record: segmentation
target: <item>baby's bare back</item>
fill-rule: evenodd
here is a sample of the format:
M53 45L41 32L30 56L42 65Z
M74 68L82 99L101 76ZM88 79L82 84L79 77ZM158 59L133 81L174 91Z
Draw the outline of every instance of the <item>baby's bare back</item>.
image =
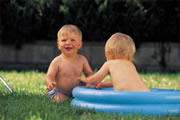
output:
M109 71L111 75L111 78L113 82L114 90L119 91L149 91L148 87L147 86L143 80L141 78L132 62L125 60L114 60L110 62L112 63L110 64L109 65L109 70L111 71Z

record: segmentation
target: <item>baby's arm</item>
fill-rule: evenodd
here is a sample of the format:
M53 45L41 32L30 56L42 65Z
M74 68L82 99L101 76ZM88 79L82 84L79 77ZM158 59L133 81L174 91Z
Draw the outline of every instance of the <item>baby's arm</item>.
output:
M87 60L84 56L82 56L83 62L83 71L86 77L90 76L94 74ZM82 84L88 87L94 87L95 89L95 85L87 84L81 81L81 82L85 84Z
M82 77L77 78L77 80L79 80L89 84L95 84L96 85L103 80L106 75L107 75L109 71L107 61L96 74L95 72L95 74L85 78L86 77L82 78Z
M93 72L87 60L84 56L82 56L83 58L83 71L86 77L89 76L93 75Z
M58 67L56 60L54 59L51 63L48 69L48 70L45 80L47 86L46 90L47 92L53 89L56 84L55 79L56 74L58 70L58 69L57 65Z

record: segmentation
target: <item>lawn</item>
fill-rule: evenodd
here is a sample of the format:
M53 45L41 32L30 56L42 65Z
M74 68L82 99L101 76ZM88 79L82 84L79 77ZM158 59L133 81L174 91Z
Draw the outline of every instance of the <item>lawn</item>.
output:
M36 71L25 71L21 72L13 71L0 71L0 75L2 76L15 92L15 94L11 94L1 81L0 84L0 120L112 120L116 119L125 120L152 120L180 120L180 115L176 116L149 116L129 115L125 115L109 114L101 113L93 111L83 110L72 108L70 105L71 100L64 103L54 103L50 102L45 91L45 87L46 88L44 79L45 77L45 73ZM180 73L173 74L167 73L140 73L141 76L146 82L150 88L158 88L175 89L180 90Z

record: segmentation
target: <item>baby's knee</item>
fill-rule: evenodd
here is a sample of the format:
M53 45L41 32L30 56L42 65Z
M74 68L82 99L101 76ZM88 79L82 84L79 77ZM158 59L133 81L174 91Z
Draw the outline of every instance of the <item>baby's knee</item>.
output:
M58 93L52 97L51 101L54 102L60 102L60 103L65 101L69 98L65 95L60 93Z

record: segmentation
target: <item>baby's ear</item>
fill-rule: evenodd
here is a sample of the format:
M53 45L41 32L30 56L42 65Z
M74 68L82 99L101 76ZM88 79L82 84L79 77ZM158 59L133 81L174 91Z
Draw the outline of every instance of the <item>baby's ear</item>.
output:
M106 50L106 56L107 60L111 60L114 59L113 51L112 50L108 50L107 52Z
M113 51L112 50L108 50L106 53L108 57L109 56L112 57L113 55Z
M83 43L81 42L79 42L79 50L81 48Z
M60 51L60 44L61 43L57 42L57 46Z

